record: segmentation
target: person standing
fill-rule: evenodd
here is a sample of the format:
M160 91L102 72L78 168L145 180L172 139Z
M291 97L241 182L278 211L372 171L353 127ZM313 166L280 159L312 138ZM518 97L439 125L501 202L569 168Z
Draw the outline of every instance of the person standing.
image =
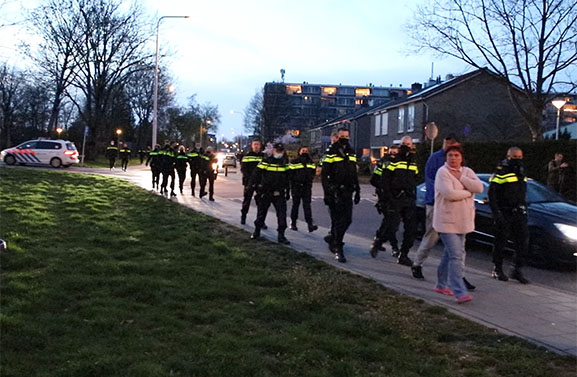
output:
M146 159L147 161L147 157L150 152L150 147L148 147L148 150L143 148L140 148L138 151L138 155L140 159L140 164L143 164Z
M176 196L174 192L175 180L175 174L174 170L176 157L174 149L172 148L170 144L166 144L163 149L161 156L161 171L162 175L161 192L166 195L168 194L167 188L169 179L170 179L171 197Z
M336 143L339 139L338 135L338 131L334 130L336 131L331 132L330 139L330 144L324 152L320 160L319 166L321 169L321 174L322 172L322 165L332 145ZM332 238L331 232L331 228L330 227L329 230L328 234L324 237L324 241L328 244L330 249L330 245ZM329 209L329 214L331 217L331 225L334 221L332 217L332 213Z
M118 156L118 149L114 141L110 141L110 145L107 148L106 152L106 156L109 160L109 167L112 171L115 167L115 161Z
M162 161L160 145L156 144L154 150L149 153L145 165L146 166L150 165L152 174L152 184L153 190L159 190L159 184Z
M562 153L555 153L554 159L550 161L547 165L547 185L556 192L562 194L563 192L565 176L565 173L569 165L565 162L562 161L564 157Z
M390 163L382 173L382 188L384 200L391 209L387 213L390 223L388 238L397 232L400 222L402 219L404 229L403 236L403 240L397 262L399 264L407 266L411 266L412 262L408 256L410 249L414 243L416 227L416 188L417 176L419 172L412 151L413 144L411 137L406 136L401 139L402 144L399 148L399 152L395 161Z
M511 147L507 152L507 158L499 163L489 181L489 202L496 228L493 250L493 260L494 266L492 277L501 281L509 280L502 269L503 261L503 252L509 236L512 236L515 244L514 267L510 277L524 284L530 283L522 273L524 259L527 253L529 240L527 221L526 188L526 174L523 164L523 151L517 147Z
M178 152L176 155L175 167L179 178L179 189L182 196L183 193L184 182L186 178L186 172L189 158L185 150L184 144L178 147Z
M311 157L307 146L302 146L298 152L299 156L291 161L289 166L290 170L290 183L292 195L291 229L297 231L298 229L296 223L301 201L302 203L305 219L308 225L308 231L312 232L318 229L318 226L314 224L312 216L311 204L312 192L312 185L314 177L316 173L316 167Z
M254 189L249 184L251 177L257 166L264 158L264 154L262 151L262 144L260 140L253 140L251 143L251 150L240 159L242 178L242 183L244 187L243 194L243 200L241 210L241 224L246 224L246 219L252 198L255 193ZM255 201L258 207L257 195L255 196Z
M344 244L343 239L346 232L352 221L353 193L355 205L360 202L360 187L358 182L357 169L357 159L355 154L349 143L349 130L343 127L338 129L338 141L331 145L323 161L322 172L322 184L324 192L324 202L329 208L331 219L331 231L328 237L329 248L334 254L338 262L345 263L346 259L343 249Z
M200 184L200 173L202 161L201 153L197 151L196 147L193 147L188 154L188 160L190 169L191 183L190 182L191 188L192 196L195 196L196 180L198 175L199 182Z
M199 198L201 198L207 194L206 190L206 184L208 180L209 189L208 193L209 195L209 201L214 201L214 182L216 178L218 161L215 155L212 150L212 147L207 147L205 153L201 157L200 184L200 193Z
M290 198L289 181L289 167L288 162L285 156L285 150L282 143L277 143L273 145L272 155L263 159L257 166L250 179L249 184L259 198L257 202L257 216L254 223L255 229L250 239L258 239L263 228L270 205L274 206L277 217L277 239L279 243L286 244L291 244L285 236L285 231L287 227L286 216L287 206L286 202Z
M119 155L121 160L121 166L123 171L126 171L130 157L131 151L128 147L126 143L124 143L119 151Z
M469 295L463 280L463 271L465 255L465 248L466 234L471 233L474 229L475 208L474 203L474 194L483 192L483 185L472 169L462 166L463 160L463 149L457 145L453 145L446 150L446 164L437 170L435 181L435 194L433 220L433 227L439 234L444 246L443 254L437 270L437 283L434 290L439 293L450 296L455 296L457 303L466 303L474 298Z

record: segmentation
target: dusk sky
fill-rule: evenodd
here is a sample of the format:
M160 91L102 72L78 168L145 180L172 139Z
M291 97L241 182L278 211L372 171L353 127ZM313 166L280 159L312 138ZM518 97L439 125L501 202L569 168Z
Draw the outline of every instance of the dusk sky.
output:
M261 0L234 1L230 0L194 1L172 0L143 0L142 5L152 16L187 15L190 19L166 19L162 21L159 35L161 47L173 53L164 63L169 67L175 80L177 98L180 105L185 105L189 96L196 93L198 102L217 105L222 116L218 134L228 138L243 132L243 111L256 91L269 81L281 81L280 68L286 69L285 81L324 84L395 86L427 81L431 75L431 64L434 63L434 75L461 74L468 69L463 63L440 59L427 54L410 55L405 27L410 24L411 10L418 3L426 0L408 0L401 2L390 0L366 0L362 2L317 0L295 0L291 1ZM17 39L14 28L0 30L0 59L17 64L12 48Z

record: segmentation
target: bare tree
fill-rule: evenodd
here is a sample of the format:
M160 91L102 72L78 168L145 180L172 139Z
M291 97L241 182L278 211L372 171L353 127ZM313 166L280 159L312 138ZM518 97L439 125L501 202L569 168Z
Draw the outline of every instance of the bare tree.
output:
M572 0L433 0L416 8L409 29L417 50L430 49L442 55L454 57L476 68L487 67L507 82L511 100L528 125L534 140L540 139L542 134L542 112L555 93L572 91L576 88L577 76L575 65L577 61L577 3ZM520 97L515 85L523 90Z
M263 89L259 88L255 93L247 106L244 111L244 129L248 132L254 135L260 135L262 131L263 113Z
M21 105L22 91L25 81L24 74L10 67L5 63L0 68L0 147L5 147L12 146L12 138L17 126L17 115L18 109Z

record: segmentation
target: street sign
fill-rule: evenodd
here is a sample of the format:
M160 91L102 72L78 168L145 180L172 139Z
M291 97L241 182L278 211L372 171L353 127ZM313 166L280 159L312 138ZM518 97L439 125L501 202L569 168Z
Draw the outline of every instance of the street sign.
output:
M435 122L430 122L426 124L425 129L425 136L431 140L431 150L430 154L434 153L433 152L434 143L434 139L438 136L439 130Z

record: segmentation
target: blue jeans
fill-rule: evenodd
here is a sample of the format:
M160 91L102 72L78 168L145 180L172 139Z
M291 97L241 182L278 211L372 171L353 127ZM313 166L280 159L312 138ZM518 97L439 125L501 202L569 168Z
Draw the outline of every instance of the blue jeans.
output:
M468 294L468 293L463 281L463 270L465 254L465 244L466 234L459 234L439 233L444 246L444 251L439 265L437 271L437 288L450 288L454 293L456 298L458 298Z

